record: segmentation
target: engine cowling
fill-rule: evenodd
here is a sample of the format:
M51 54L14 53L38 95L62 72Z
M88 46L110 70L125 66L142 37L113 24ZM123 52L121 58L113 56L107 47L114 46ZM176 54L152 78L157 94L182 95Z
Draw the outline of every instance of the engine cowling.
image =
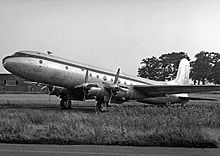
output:
M88 90L86 95L89 97L101 97L108 96L106 97L110 96L109 97L111 96L111 92L103 87L92 87ZM112 93L113 92L112 102L113 101L117 103L120 103L125 101L130 95L130 93L131 95L130 90L124 91L114 91L113 89ZM118 102L115 101L120 101Z
M121 98L125 99L129 97L131 93L130 90L126 90L128 91L117 91L115 95L116 98Z
M102 87L91 87L87 92L87 96L93 96L91 97L96 96L103 96L107 93L105 89Z

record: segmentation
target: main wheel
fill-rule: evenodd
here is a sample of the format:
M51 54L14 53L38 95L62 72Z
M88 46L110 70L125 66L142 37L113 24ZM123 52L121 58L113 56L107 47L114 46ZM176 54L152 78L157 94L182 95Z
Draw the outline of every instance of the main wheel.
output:
M71 107L71 100L61 99L60 104L61 109L70 109Z
M108 110L107 104L105 102L101 101L97 101L97 104L96 105L97 111L102 112L107 112Z

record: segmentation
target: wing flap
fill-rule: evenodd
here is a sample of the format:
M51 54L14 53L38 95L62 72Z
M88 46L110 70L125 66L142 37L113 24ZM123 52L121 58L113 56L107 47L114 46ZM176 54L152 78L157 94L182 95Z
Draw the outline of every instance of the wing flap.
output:
M148 85L134 85L133 87L134 89L144 93L144 94L151 95L155 95L170 94L187 93L194 93L216 91L220 91L220 85L203 85L199 86L193 85Z

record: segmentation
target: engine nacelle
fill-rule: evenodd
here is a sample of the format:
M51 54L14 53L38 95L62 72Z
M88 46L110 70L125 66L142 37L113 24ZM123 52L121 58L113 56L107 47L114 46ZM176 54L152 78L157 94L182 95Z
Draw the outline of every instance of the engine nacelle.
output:
M131 93L130 90L125 90L127 91L117 91L115 97L118 98L124 99L129 98Z
M108 91L103 87L91 87L87 92L87 96L99 96L97 97L104 96L110 96L111 92L110 94L110 91ZM126 91L118 91L114 93L114 90L113 93L113 97L120 99L125 99L129 97L130 95L130 91L128 90Z
M87 96L92 96L90 97L97 96L103 96L107 93L105 89L101 87L91 87L87 92Z

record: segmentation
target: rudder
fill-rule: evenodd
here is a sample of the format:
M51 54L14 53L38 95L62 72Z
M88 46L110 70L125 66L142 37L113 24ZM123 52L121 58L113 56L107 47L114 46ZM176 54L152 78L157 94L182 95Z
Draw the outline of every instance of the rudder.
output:
M180 61L179 65L176 78L173 80L168 82L168 84L181 85L185 85L189 84L189 80L190 66L189 61L185 58L184 58Z

